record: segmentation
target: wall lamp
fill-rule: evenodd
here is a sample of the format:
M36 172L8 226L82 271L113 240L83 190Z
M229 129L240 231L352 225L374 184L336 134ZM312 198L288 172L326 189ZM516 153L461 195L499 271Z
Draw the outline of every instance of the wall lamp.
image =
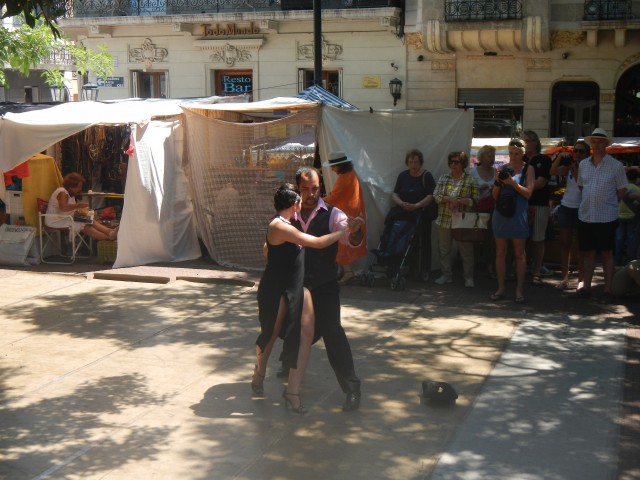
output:
M393 71L398 71L398 66L395 62L391 62L390 66L395 70Z
M393 78L389 83L389 87L392 98L393 97L394 101L393 105L396 106L397 102L401 97L402 81L397 78Z

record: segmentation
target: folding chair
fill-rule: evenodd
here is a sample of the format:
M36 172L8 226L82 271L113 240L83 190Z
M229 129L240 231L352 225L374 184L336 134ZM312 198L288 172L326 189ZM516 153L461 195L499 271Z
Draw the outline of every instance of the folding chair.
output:
M92 254L92 245L91 238L81 233L74 234L71 226L74 220L72 214L51 214L47 213L48 202L39 198L37 199L38 219L38 232L40 247L40 258L42 263L55 264L70 264L74 263L76 258L89 258ZM58 256L66 260L57 261L49 260L45 260L45 249L51 245L57 245ZM57 220L62 219L67 219L70 226L61 228L51 227L46 225L46 218ZM63 235L67 235L71 246L70 255L64 252L62 243ZM79 254L83 246L87 248L89 255L83 255Z

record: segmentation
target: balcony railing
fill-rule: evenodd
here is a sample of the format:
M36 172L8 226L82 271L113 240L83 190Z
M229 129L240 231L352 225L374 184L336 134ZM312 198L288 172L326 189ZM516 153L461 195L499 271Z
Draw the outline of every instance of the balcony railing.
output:
M204 13L232 13L260 11L313 10L313 0L69 0L66 5L65 17L147 16ZM323 0L322 9L342 9L392 7L399 6L400 0Z
M631 0L585 0L584 21L624 20L633 18L631 7Z
M75 60L70 51L64 48L58 48L51 51L47 57L43 59L42 64L47 65L72 66L75 65Z
M450 22L488 21L522 19L522 0L445 0L445 21Z

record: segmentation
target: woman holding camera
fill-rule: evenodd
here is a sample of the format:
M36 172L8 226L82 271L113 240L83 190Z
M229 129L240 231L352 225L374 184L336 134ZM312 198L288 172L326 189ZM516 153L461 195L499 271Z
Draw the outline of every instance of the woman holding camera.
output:
M506 259L508 241L512 240L516 266L516 294L515 301L522 304L525 300L523 289L526 269L526 255L525 250L526 240L529 236L528 213L528 201L534 189L535 175L533 168L527 168L523 158L525 149L521 139L510 140L508 147L509 155L509 163L497 172L491 196L496 200L496 206L492 218L492 227L494 234L496 246L496 273L498 284L498 289L490 298L495 301L501 300L505 295ZM512 203L512 209L501 207Z
M562 280L555 286L559 289L564 290L568 288L568 282L570 259L570 255L574 233L577 235L578 217L578 212L581 200L581 191L576 182L578 171L578 164L590 155L590 147L585 141L581 140L575 143L573 151L575 158L568 152L560 152L554 160L550 170L551 175L566 176L566 188L557 212L557 216L560 229L561 259ZM581 252L578 252L577 262L578 266L578 288L582 288L583 276L583 264Z

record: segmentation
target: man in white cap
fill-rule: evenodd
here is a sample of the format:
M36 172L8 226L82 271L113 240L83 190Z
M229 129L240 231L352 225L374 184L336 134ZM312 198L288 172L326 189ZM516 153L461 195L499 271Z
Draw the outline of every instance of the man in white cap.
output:
M595 265L596 252L600 252L602 259L605 283L601 303L613 303L612 286L614 268L613 251L618 220L618 203L624 196L627 180L623 164L606 153L606 149L612 141L604 129L596 128L590 136L585 137L585 141L591 146L591 156L581 161L579 165L577 184L583 192L578 214L579 220L578 227L580 248L584 259L584 286L575 293L576 298L591 298L591 286Z

